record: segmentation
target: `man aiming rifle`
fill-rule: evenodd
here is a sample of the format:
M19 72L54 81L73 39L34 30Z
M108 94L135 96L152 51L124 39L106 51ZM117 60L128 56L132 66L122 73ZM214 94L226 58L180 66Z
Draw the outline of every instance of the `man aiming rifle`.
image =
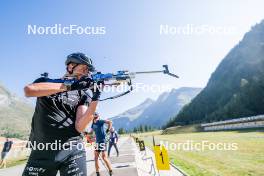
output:
M51 82L49 78L45 77L42 77L36 80L31 84L25 86L24 90L26 97L37 97L36 106L32 121L32 127L30 137L30 143L42 144L36 146L47 146L44 150L39 148L33 149L32 150L22 176L36 175L41 176L55 176L59 170L61 176L87 175L86 160L86 153L84 148L80 150L78 147L82 142L81 133L85 131L86 126L93 120L93 115L96 109L100 96L100 92L99 88L95 86L93 90L93 96L90 98L84 91L91 86L92 81L89 77L90 73L95 70L91 59L82 53L73 53L67 57L66 64L67 75L75 78L75 82L65 77L58 79L62 83ZM62 143L63 149L56 148L55 150L51 148L51 145L45 145L54 143L54 142Z
M38 147L33 147L29 145L32 149L29 159L23 173L23 176L33 175L44 176L55 176L59 170L61 176L80 175L86 175L86 154L83 146L83 151L78 148L79 144L83 144L81 134L93 119L94 115L101 93L97 85L92 87L93 96L89 96L89 94L85 91L95 84L104 83L104 81L115 80L118 82L123 81L127 82L130 86L130 90L118 95L104 99L104 100L117 98L126 94L132 91L131 78L137 74L142 74L163 73L178 78L178 76L169 72L167 65L164 65L165 70L153 71L148 71L131 73L126 71L118 71L117 74L104 74L98 73L93 75L90 73L95 70L91 59L82 53L74 53L66 57L66 74L63 78L57 79L49 79L46 74L36 80L31 84L25 86L24 90L26 97L37 97L35 110L32 121L30 138L29 143ZM63 150L61 147L53 148L53 144L59 142L59 146L63 146ZM111 174L111 169L108 168ZM99 157L99 152L97 152Z

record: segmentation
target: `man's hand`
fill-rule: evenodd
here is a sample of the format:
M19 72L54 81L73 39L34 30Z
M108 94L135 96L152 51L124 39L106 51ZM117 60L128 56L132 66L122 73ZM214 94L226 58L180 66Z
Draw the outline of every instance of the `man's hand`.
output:
M105 120L105 122L108 126L106 132L107 133L109 133L111 128L112 128L112 121L108 120Z
M101 82L96 82L98 83L94 84L92 89L91 89L93 93L92 101L98 101L100 98L101 92L103 88L104 84L104 83L100 81Z
M71 84L69 90L80 90L89 88L92 82L92 79L88 77L83 77L79 80L78 80Z

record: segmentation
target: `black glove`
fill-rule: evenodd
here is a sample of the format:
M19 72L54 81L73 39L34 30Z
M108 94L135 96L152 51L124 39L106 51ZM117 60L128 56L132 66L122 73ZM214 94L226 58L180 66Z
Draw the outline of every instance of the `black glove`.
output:
M110 130L108 129L107 128L106 133L109 133Z
M70 90L80 90L89 88L91 84L92 80L91 78L87 77L82 77L82 78L74 82L70 85Z
M93 93L92 101L98 101L100 97L101 93L102 85L103 87L103 83L104 82L100 81L94 84L92 89L91 89Z

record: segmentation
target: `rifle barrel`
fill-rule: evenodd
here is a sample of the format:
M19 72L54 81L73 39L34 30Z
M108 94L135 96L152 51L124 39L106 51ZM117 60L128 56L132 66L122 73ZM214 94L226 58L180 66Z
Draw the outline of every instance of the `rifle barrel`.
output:
M158 73L163 73L165 71L143 71L141 72L135 72L135 74L145 74Z

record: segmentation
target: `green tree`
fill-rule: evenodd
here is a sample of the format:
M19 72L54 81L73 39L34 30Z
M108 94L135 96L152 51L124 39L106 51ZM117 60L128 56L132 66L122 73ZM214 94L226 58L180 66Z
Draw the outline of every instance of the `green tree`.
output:
M125 134L126 132L124 128L120 128L118 131L119 134Z
M139 130L140 132L144 132L143 126L141 125L140 124Z
M137 127L134 127L133 132L135 133L139 132L138 131Z
M147 132L149 131L149 129L147 125L144 126L144 131Z

